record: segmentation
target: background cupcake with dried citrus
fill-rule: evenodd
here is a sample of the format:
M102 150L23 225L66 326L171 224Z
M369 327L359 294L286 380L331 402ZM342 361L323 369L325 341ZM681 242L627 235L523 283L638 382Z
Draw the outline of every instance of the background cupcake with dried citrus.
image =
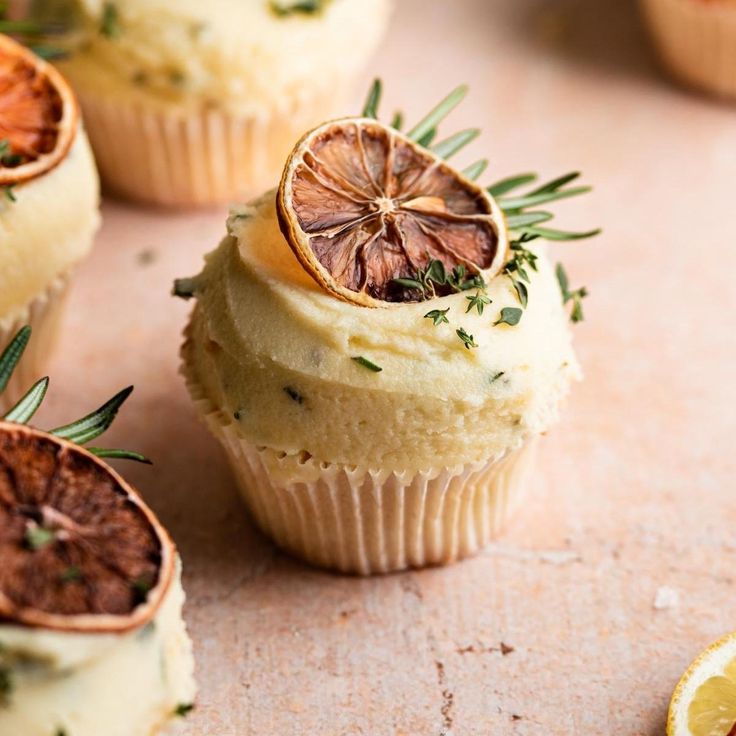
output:
M642 0L643 11L662 61L675 78L688 85L724 97L736 99L736 2L732 0Z
M447 563L476 551L496 533L521 498L532 463L536 437L551 426L572 380L578 376L563 301L572 302L574 319L580 319L582 290L571 291L563 270L558 278L535 239L584 237L595 233L567 233L540 226L551 214L525 208L588 190L566 186L576 175L565 176L515 198L509 193L535 177L514 177L484 189L473 181L485 167L481 160L461 173L444 161L478 133L468 130L434 143L437 124L465 93L459 88L406 134L374 120L380 87L374 86L363 117L324 124L303 138L289 158L279 190L231 213L227 234L198 277L177 281L175 292L197 298L183 349L183 373L199 411L225 447L243 494L259 525L283 547L316 564L362 574Z
M275 180L295 138L306 129L336 112L355 74L376 45L387 22L390 0L215 0L75 0L75 13L57 11L56 17L73 21L67 40L72 50L61 66L79 94L103 181L111 190L133 200L178 206L230 202L256 194ZM38 3L34 15L48 21L48 3Z
M75 266L90 250L98 224L99 185L91 152L80 124L77 103L69 86L54 68L6 36L0 36L0 344L7 342L22 324L32 324L35 338L9 385L6 396L11 399L39 375L55 341L65 295Z
M0 734L22 736L154 736L192 711L195 691L192 649L182 616L181 566L170 536L134 490L102 458L110 457L145 460L140 454L124 450L95 447L88 444L105 432L133 387L123 390L95 411L81 419L46 432L27 426L44 399L50 380L44 377L34 384L0 421L0 712ZM12 373L29 341L30 328L24 327L0 354L0 377Z

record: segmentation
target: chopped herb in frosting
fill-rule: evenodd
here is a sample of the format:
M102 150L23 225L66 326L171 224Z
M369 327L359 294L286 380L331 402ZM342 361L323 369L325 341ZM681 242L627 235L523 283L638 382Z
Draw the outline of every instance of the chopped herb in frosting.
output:
M353 361L362 366L373 372L377 373L383 371L382 367L379 366L366 358L362 356L356 356L352 357Z
M119 12L115 3L111 2L106 2L103 7L100 25L100 33L107 38L113 40L118 38L121 33L121 29L119 19Z
M297 14L308 15L315 15L323 11L331 0L270 0L270 7L273 13L279 17L285 17Z

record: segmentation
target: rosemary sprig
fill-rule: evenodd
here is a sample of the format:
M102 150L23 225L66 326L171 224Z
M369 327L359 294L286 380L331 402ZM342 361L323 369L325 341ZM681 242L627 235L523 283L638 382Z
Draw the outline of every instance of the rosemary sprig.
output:
M415 141L420 142L426 134L435 129L440 122L460 103L467 93L468 89L467 85L461 85L456 88L439 103L407 133L408 137Z
M134 389L130 386L118 393L95 411L76 421L49 431L58 437L83 445L105 432L111 425L119 409ZM41 405L49 387L49 377L44 377L35 383L17 403L4 416L2 420L19 424L25 424L33 417ZM0 355L0 394L4 391L29 341L31 334L31 326L23 326ZM117 449L108 449L91 447L87 450L100 457L124 458L150 464L149 460L139 453Z
M474 181L485 171L488 165L488 159L482 159L475 162L464 169L460 172L467 178Z
M83 445L104 433L111 425L119 409L133 391L133 387L129 386L119 392L96 410L74 422L51 430L50 433L58 437Z
M441 158L446 159L450 157L460 150L479 136L481 131L477 127L472 129L462 130L435 144L431 148L432 152Z
M24 326L14 337L6 347L0 357L0 394L5 390L17 364L22 356L30 339L31 334L31 330L30 326Z
M537 175L532 173L527 173L513 176L503 179L487 187L487 191L494 197L500 197L504 194L526 184L533 182L537 179Z
M44 377L35 383L23 397L2 417L6 421L22 424L26 423L31 419L38 409L43 401L47 391L49 383L49 377Z
M373 82L371 87L363 109L362 116L369 118L377 119L378 115L378 107L380 102L382 91L382 81L377 77Z
M562 296L563 306L572 301L572 308L570 314L570 320L574 323L578 323L584 320L584 314L582 305L582 301L589 293L585 286L574 290L570 290L568 276L562 264L558 263L556 266L556 274Z
M127 459L146 464L151 465L152 461L140 453L123 449L103 448L88 446L86 449L92 454L101 458Z

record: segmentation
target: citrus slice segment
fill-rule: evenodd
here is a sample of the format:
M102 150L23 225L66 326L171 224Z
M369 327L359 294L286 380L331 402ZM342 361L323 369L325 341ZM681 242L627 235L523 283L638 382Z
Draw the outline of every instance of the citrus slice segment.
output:
M667 736L736 736L736 632L714 643L692 663L677 685L670 704L667 726Z
M106 464L79 446L40 431L12 423L0 422L0 622L67 631L96 632L122 632L144 625L156 614L174 572L174 547L166 532L134 491Z
M421 293L395 281L411 278L438 260L448 274L458 267L487 280L500 272L507 258L508 238L503 214L492 196L427 149L393 129L371 118L352 118L325 123L304 136L288 158L278 191L277 202L281 231L306 271L329 292L345 300L363 306L378 307L421 299ZM450 284L438 284L434 294L441 296L451 291Z
M0 34L0 186L11 186L39 176L55 167L65 158L75 137L78 118L78 105L70 87L55 68L9 37Z

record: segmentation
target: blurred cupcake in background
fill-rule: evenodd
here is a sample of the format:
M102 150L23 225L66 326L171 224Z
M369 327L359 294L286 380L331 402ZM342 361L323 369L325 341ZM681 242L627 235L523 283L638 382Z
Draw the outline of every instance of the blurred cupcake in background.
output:
M78 92L104 184L112 191L129 199L171 206L204 205L239 200L276 183L284 159L299 133L336 112L355 74L378 43L387 22L390 0L115 0L75 0L73 13L67 9L66 18L73 18L73 51L60 65ZM33 12L47 14L54 3L39 2Z
M736 99L736 0L642 0L643 10L662 61L673 76L683 83L719 96Z
M1 407L16 399L32 380L38 377L55 341L64 298L74 267L90 250L99 222L99 185L90 147L79 123L78 106L70 87L54 68L8 37L0 34L0 345L8 342L22 324L31 324L35 336L0 402Z

